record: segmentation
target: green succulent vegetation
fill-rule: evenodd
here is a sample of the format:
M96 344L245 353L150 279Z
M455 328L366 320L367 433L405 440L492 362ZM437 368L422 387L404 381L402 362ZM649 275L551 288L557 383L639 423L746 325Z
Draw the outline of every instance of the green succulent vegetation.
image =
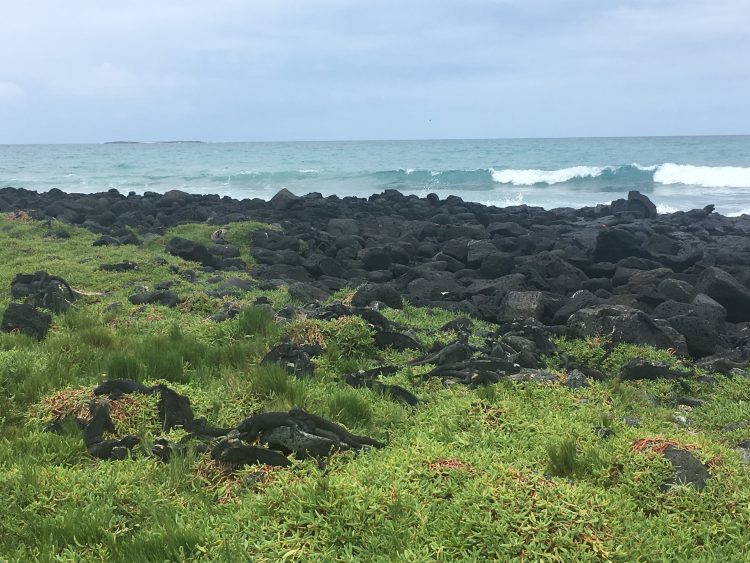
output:
M431 366L408 367L416 352L375 351L370 328L359 317L340 321L275 320L270 308L251 305L262 294L278 309L291 301L285 291L251 291L210 298L208 276L195 265L165 254L164 245L174 235L207 241L212 226L182 225L137 247L93 248L94 234L60 223L72 236L64 241L44 237L48 224L4 219L0 221L0 309L8 305L10 281L16 273L43 270L61 276L84 295L69 312L54 316L52 330L41 343L19 334L0 334L0 560L19 561L302 561L433 561L437 560L676 561L742 560L750 537L750 476L734 446L750 434L750 379L714 375L716 383L617 380L618 368L635 356L690 367L667 352L632 346L609 347L606 342L560 340L559 350L601 370L610 378L581 389L507 381L474 390L420 378ZM218 426L230 426L256 411L302 407L387 443L383 450L332 455L325 471L309 460L266 475L254 467L228 472L200 455L177 456L166 465L144 455L122 462L101 462L88 457L77 425L67 423L59 434L42 431L57 412L82 413L97 382L123 376L150 384L163 383L190 397L195 412ZM712 477L702 493L688 487L658 489L672 471L662 455L633 445L646 437L686 445L711 468ZM259 364L260 358L283 336L324 345L314 377L299 381L277 366ZM340 374L386 363L403 367L384 380L413 390L423 401L417 408L407 408L367 389L346 387L339 380ZM119 434L138 433L146 450L160 432L153 396L131 396L112 410ZM425 346L455 338L438 330L453 313L410 307L385 312L392 320L412 328ZM170 278L182 302L175 308L130 305L127 296ZM250 261L250 233L262 224L230 224L227 237ZM673 397L686 394L706 399L705 405L682 413L690 424L675 424ZM136 261L138 269L125 272L102 272L101 262ZM219 324L207 317L230 305L243 309L240 315ZM169 265L198 272L195 284L170 271ZM591 429L609 425L616 434L605 441ZM559 356L547 360L565 381ZM170 440L180 442L185 431L172 430ZM638 417L640 426L624 424L624 417Z

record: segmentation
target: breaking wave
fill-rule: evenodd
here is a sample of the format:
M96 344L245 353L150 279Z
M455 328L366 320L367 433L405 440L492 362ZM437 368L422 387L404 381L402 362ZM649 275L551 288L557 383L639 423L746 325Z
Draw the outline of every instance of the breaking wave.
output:
M591 178L600 176L606 170L614 170L610 167L575 166L566 168L554 170L530 169L509 169L497 170L491 169L491 174L493 181L500 183L509 183L515 185L526 186L544 183L549 184L555 184L569 181L575 178Z
M258 170L238 168L221 171L206 169L178 175L157 169L145 172L118 165L99 174L86 175L78 172L64 171L43 181L18 174L6 180L0 179L0 184L39 189L62 187L72 191L91 191L102 187L115 188L124 193L128 191L163 191L178 189L203 193L220 193L240 197L268 197L284 186L296 193L320 192L364 196L387 189L395 189L408 193L422 195L433 192L443 195L453 194L472 201L483 201L506 205L518 205L521 192L533 202L532 192L547 193L545 203L550 204L551 192L555 191L556 203L563 204L566 200L560 198L563 193L575 194L575 202L581 202L584 194L600 194L589 197L591 201L609 201L602 194L621 194L630 190L640 190L651 194L662 185L671 198L682 192L704 196L712 192L726 194L737 190L731 211L750 211L746 204L746 190L750 189L750 167L734 166L699 166L667 162L660 164L643 165L638 163L595 166L579 165L554 169L493 167L472 169L395 168L388 170L367 170L302 167L284 170ZM662 208L663 213L683 207L670 199L670 206ZM555 190L544 190L549 186L555 186ZM666 200L658 202L666 206Z
M670 163L661 164L654 172L654 181L661 184L679 184L694 185L712 188L727 187L733 187L750 188L750 167L726 166L717 167L707 166L682 165Z
M649 183L667 185L678 184L712 188L728 187L743 188L750 188L750 167L726 166L700 166L669 163L646 166L635 163L629 165L613 166L576 166L553 170L533 169L490 169L493 181L498 183L519 186L530 186L540 184L554 184L570 182L582 182L593 179L615 182L625 181L638 185Z

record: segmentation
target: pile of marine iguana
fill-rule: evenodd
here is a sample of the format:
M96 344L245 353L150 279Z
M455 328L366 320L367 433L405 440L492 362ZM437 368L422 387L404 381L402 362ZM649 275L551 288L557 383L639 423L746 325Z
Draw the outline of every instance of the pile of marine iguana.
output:
M298 408L285 412L261 412L246 418L233 428L220 428L209 426L205 419L195 418L189 398L162 384L149 387L130 379L113 379L102 383L94 389L95 398L89 403L90 421L76 420L82 429L84 446L95 459L122 460L134 455L134 449L142 440L136 435L127 435L117 439L104 439L105 432L116 433L116 427L110 415L110 403L130 394L158 395L158 414L163 430L167 432L174 428L182 428L189 433L187 438L200 440L194 448L197 452L209 451L212 459L224 462L232 462L242 465L263 464L275 466L290 466L289 454L301 459L310 457L320 459L338 450L360 450L385 447L382 442L365 436L354 435L342 426L326 419ZM186 451L183 443L177 444L170 442L165 436L155 439L151 454L166 463L173 455ZM63 421L59 417L48 426L49 431L59 431Z
M58 314L68 310L72 304L79 296L63 278L48 273L44 271L38 271L32 274L24 273L18 273L11 282L11 295L13 299L22 300L22 303L10 303L3 315L0 324L0 332L12 332L17 331L41 340L46 336L52 321L51 315L43 312L38 309L45 309Z
M440 333L453 332L458 336L455 340L444 345L437 343L428 350L407 333L407 328L389 320L376 309L368 307L349 307L339 302L324 305L312 302L301 308L287 307L278 313L285 318L300 317L328 320L354 315L363 318L374 331L374 340L377 348L412 349L425 353L409 362L410 366L433 365L432 369L420 377L424 380L438 376L445 385L463 384L472 388L497 382L504 378L514 381L555 382L560 378L545 370L548 358L559 352L552 338L567 335L566 327L545 325L534 319L507 322L499 325L494 330L474 331L474 321L467 317L459 317L439 328ZM313 358L323 352L318 345L295 345L288 338L283 340L263 358L263 363L278 363L298 378L314 374ZM382 365L371 369L343 375L341 381L354 387L370 388L388 398L413 406L420 402L416 396L402 387L378 381L377 377L395 374L399 369L395 366ZM619 374L623 379L692 378L696 373L676 370L660 362L637 359L623 366ZM564 354L558 354L563 368L580 374L579 386L588 386L587 379L602 381L608 377L601 369ZM713 360L709 368L726 373L745 364L726 361L717 366ZM614 343L605 344L601 363L615 347ZM472 334L483 339L483 344L471 344L468 339Z
M503 323L494 330L476 334L485 339L484 345L470 344L469 338L474 328L474 321L467 317L460 317L447 323L438 330L442 333L451 332L457 333L457 339L446 345L436 344L427 351L409 332L407 328L391 321L376 309L369 307L349 307L339 302L323 305L312 302L301 308L288 307L278 312L281 317L291 318L300 316L313 319L330 320L348 316L361 316L374 331L373 339L377 349L414 350L424 354L410 362L410 366L434 365L422 378L440 377L445 384L460 383L472 387L498 382L504 377L521 380L552 380L548 375L539 371L546 366L545 357L557 352L551 336L565 334L565 328L546 326L533 319ZM323 352L320 347L313 345L295 345L285 338L265 356L262 363L277 363L298 377L314 374L313 358ZM394 374L398 368L391 366L380 366L373 369L344 375L341 380L351 386L369 388L387 397L412 405L418 404L418 398L404 388L377 381L376 377Z

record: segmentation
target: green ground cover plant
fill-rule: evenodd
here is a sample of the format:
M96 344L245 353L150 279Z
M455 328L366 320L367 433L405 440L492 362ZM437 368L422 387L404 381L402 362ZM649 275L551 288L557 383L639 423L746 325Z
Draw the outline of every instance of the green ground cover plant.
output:
M582 389L568 389L559 354L548 358L548 368L561 377L556 384L502 382L475 390L420 378L431 366L407 366L420 352L374 349L371 329L358 317L336 321L280 320L272 311L291 302L285 291L250 291L219 299L205 294L213 287L197 265L166 254L164 245L173 235L208 241L213 225L181 225L138 246L92 247L96 235L69 225L0 219L0 309L10 303L10 282L16 273L44 270L64 278L83 295L69 312L53 316L53 328L41 343L21 334L0 334L0 560L17 561L513 561L742 561L750 538L750 476L735 445L750 435L750 379L712 374L715 384L695 380L619 381L619 368L634 357L653 359L684 369L693 367L668 352L633 346L612 347L600 339L558 341L558 351L601 370L608 378ZM231 471L203 455L176 456L166 465L146 455L119 462L98 461L88 456L76 424L68 424L56 435L43 428L58 413L85 413L94 385L113 377L128 377L152 385L163 383L190 397L195 414L219 426L230 426L255 412L301 407L386 443L385 449L332 455L325 470L309 459L272 472L255 466ZM648 438L686 446L711 469L711 477L704 491L682 486L659 490L671 468L659 452L637 446ZM277 365L259 365L263 355L283 337L324 345L313 377L297 380ZM131 396L112 412L120 434L133 432L143 437L142 452L161 434L153 396ZM423 401L413 409L366 389L344 386L341 374L385 364L399 365L399 372L382 379L409 389ZM425 347L456 338L438 329L456 314L406 305L403 310L384 310L389 319L409 327ZM176 308L130 305L127 296L164 280L173 280L180 302ZM229 224L226 236L249 262L251 233L263 224ZM207 317L230 304L243 310L237 317L217 324ZM137 270L109 273L98 268L103 262L137 262ZM685 393L706 400L704 405L686 410L673 401ZM42 236L50 227L67 229L72 237L63 241ZM478 323L472 341L478 342L491 325ZM606 441L593 430L605 425L615 433ZM252 306L259 295L267 296L273 307ZM185 268L197 272L195 283L180 277ZM168 438L179 443L185 431L173 428ZM351 290L333 297L346 300Z

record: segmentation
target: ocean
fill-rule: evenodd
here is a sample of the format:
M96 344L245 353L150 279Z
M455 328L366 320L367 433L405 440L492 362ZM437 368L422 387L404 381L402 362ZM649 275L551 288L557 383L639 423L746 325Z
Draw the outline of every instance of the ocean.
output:
M716 210L726 215L750 214L750 136L523 139L401 141L287 142L217 143L179 142L66 145L0 145L0 185L44 191L55 188L68 192L91 193L115 188L122 193L164 192L175 189L193 193L211 193L235 197L268 199L283 187L299 195L315 191L327 195L366 197L389 188L421 196L434 192L443 198L453 194L465 200L500 206L525 204L547 208L588 206L612 201L635 189L650 196L661 213L716 205Z

